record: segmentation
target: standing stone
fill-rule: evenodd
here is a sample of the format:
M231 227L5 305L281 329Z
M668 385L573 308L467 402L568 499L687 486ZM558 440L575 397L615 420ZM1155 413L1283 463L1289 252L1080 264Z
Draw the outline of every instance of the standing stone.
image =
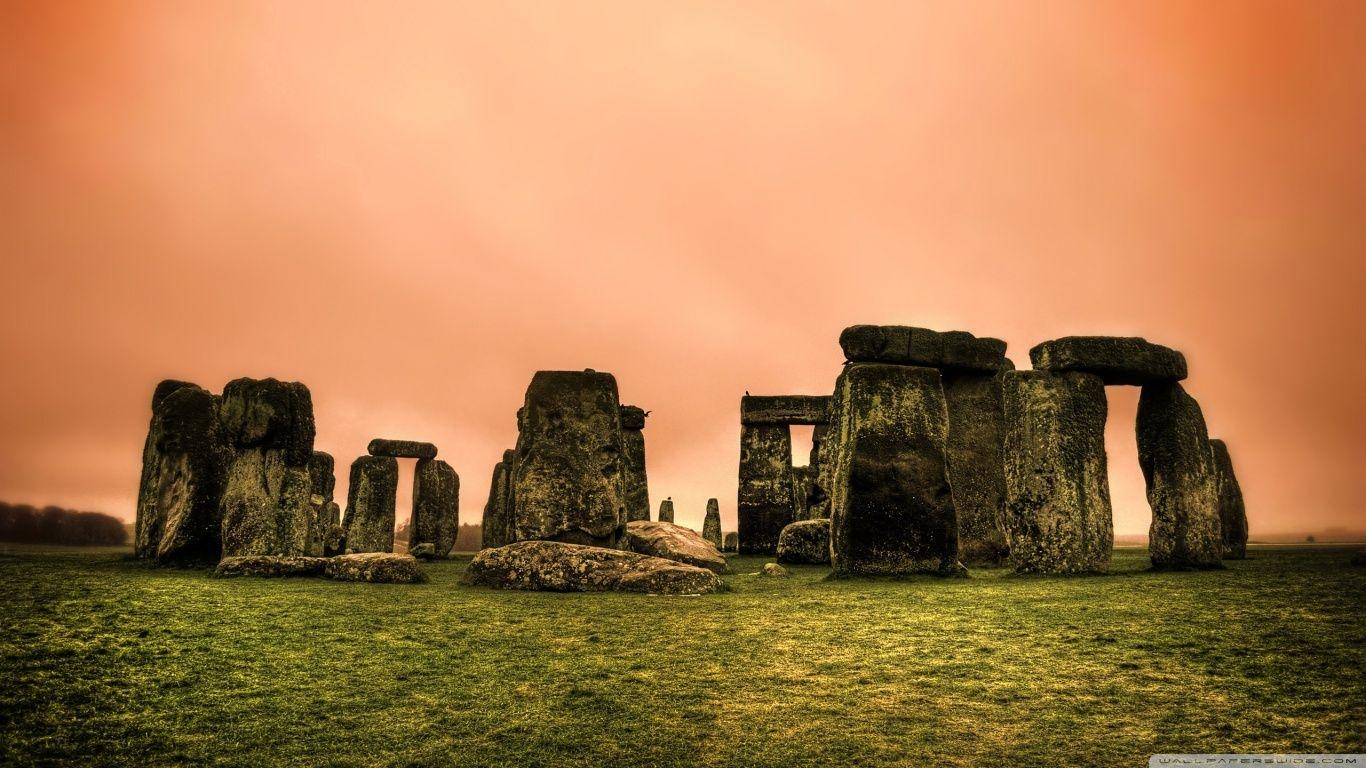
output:
M396 497L398 474L398 467L396 458L364 455L357 458L351 466L347 505L344 525L346 553L389 553L393 552L396 515Z
M1106 571L1113 546L1112 513L1108 486L1104 434L1107 407L1102 379L1092 374L1023 371L1004 374L1005 439L1004 444L1006 494L1005 523L1010 549L1010 562L1015 571L1023 573L1075 573Z
M742 424L737 511L740 552L744 554L775 554L779 532L794 519L793 485L791 474L791 440L789 427L784 424Z
M813 518L813 508L812 503L816 485L816 467L808 466L793 466L790 473L793 488L794 520L806 520Z
M234 450L220 504L223 557L257 555L302 556L307 552L314 518L310 469L315 429L310 392L303 384L272 379L258 380L243 378L226 384L219 413L225 437Z
M512 481L517 540L548 540L593 546L616 547L626 518L620 409L616 380L610 373L587 371L537 371L526 393Z
M340 539L340 531L333 531L334 526L339 526L339 507L334 503L335 480L335 460L329 453L314 451L310 459L309 468L311 487L310 503L313 511L313 521L306 555L317 557L327 555L328 541Z
M1004 530L1005 472L1002 450L1004 438L1004 408L1002 398L1002 373L986 374L972 372L944 371L943 385L947 406L949 427L947 436L948 474L959 525L959 557L967 565L998 565L1006 559L1009 550Z
M1145 385L1140 396L1137 423L1139 459L1147 487L1147 495L1153 514L1149 537L1150 556L1154 567L1160 569L1221 568L1222 541L1220 517L1218 477L1204 419L1199 404L1176 382Z
M1210 443L1218 479L1220 519L1221 523L1222 555L1223 559L1245 559L1248 534L1248 527L1243 496L1237 480L1226 444L1220 439L1211 439Z
M481 544L482 548L502 547L515 541L515 524L511 494L511 470L515 457L515 451L506 450L501 461L494 466L489 496L485 506L482 524Z
M661 502L658 514L658 522L670 523L674 523L674 506L671 497Z
M840 437L832 475L831 504L832 565L837 574L914 574L962 575L965 571L957 559L957 522L947 475L945 449L947 415L939 371L928 368L872 363L855 363L846 367L837 382L834 400Z
M713 498L708 500L703 526L702 537L713 545L719 550L723 544L718 500Z
M134 530L134 545L135 555L140 558L155 558L164 525L164 519L156 503L160 492L157 480L161 461L158 447L160 442L162 405L166 397L180 389L197 385L177 380L164 380L156 386L152 399L152 414L142 456L142 468Z
M828 519L830 514L828 489L829 485L829 467L832 463L832 453L834 446L834 433L832 424L816 425L813 430L812 445L809 461L809 485L807 490L806 511L807 519Z
M724 533L723 541L722 552L731 553L738 552L738 532L733 531Z
M409 552L415 554L421 552L422 556L440 559L448 557L454 546L459 526L459 477L450 465L443 461L434 459L418 460L414 475L413 505L410 531Z
M649 521L650 510L643 430L647 413L642 408L624 405L620 408L622 428L623 452L623 480L625 492L627 521Z
M156 473L154 507L163 527L155 552L156 561L163 563L197 563L218 561L222 549L219 504L231 452L224 440L219 421L220 398L199 387L189 386L176 389L161 401L157 448L159 463Z

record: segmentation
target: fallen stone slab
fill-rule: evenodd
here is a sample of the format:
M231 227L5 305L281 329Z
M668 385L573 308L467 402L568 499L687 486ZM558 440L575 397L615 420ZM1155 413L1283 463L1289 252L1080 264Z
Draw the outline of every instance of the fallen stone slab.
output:
M326 559L324 575L329 578L340 581L380 583L415 583L425 581L426 577L415 558L409 555L375 552L341 555Z
M741 400L741 424L819 425L827 423L831 396L817 395L794 395L762 396L744 395Z
M1074 336L1044 342L1030 349L1030 356L1033 368L1037 370L1084 372L1099 376L1106 385L1133 385L1140 386L1153 383L1168 383L1185 379L1187 375L1187 363L1181 352L1135 337Z
M710 570L656 557L618 550L552 541L522 541L502 547L483 550L471 562L462 580L465 584L507 589L564 592L589 592L616 591L676 595L713 593L723 588L720 578Z
M633 521L626 524L623 540L623 549L640 554L661 558L699 567L721 574L730 573L725 559L712 543L688 528L664 522Z
M978 337L966 331L941 332L919 327L899 326L857 325L844 329L840 336L840 344L848 362L888 363L945 369L994 372L1006 369L1006 342L996 338Z
M777 549L777 559L779 563L790 564L827 564L831 563L830 552L830 519L814 519L795 522L785 527L780 534Z
M437 458L438 448L432 443L416 441L384 439L377 438L370 441L366 451L373 456L378 456L398 458L431 459Z
M322 574L328 559L319 557L255 555L257 556L238 556L223 558L218 564L214 573L214 577L272 577L317 576Z

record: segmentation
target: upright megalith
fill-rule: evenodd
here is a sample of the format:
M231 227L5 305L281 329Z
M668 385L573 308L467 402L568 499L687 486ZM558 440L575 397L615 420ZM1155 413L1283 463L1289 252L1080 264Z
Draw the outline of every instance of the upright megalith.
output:
M708 499L703 526L702 537L713 545L719 550L723 544L719 506L719 501L714 498Z
M158 520L160 531L154 547L147 549L158 562L169 563L217 562L222 549L219 505L231 452L224 438L219 421L220 398L197 386L180 386L159 400L155 450L157 462L152 479L150 512Z
M791 468L790 473L793 489L794 520L806 520L818 516L819 507L814 505L819 503L818 498L816 477L817 467L809 465L807 466L795 466Z
M1009 561L1016 572L1058 574L1106 571L1113 546L1112 515L1107 476L1104 431L1107 409L1103 383L1097 375L1075 372L1022 371L1005 373L1003 378L1005 487L1005 526L1009 539Z
M396 498L398 475L398 464L396 458L365 455L357 458L351 466L347 505L344 524L346 553L389 553L393 552L396 515Z
M547 540L602 547L617 546L626 517L626 502L622 466L622 429L617 383L612 374L590 371L537 371L526 393L512 481L517 540Z
M303 556L307 552L314 518L310 470L315 429L310 392L302 383L242 378L226 384L219 413L225 439L233 451L220 504L223 557L254 555Z
M1003 450L1004 434L1003 372L985 373L970 371L948 370L942 374L949 424L946 443L949 479L959 527L959 557L967 565L996 565L1004 561L1009 552L1004 527L1005 475Z
M1187 377L1187 362L1180 352L1136 337L1072 336L1041 343L1029 350L1033 369L1058 372L1073 371L1095 374L1107 385L1142 385L1180 381Z
M314 557L341 553L342 536L340 508L334 499L335 487L335 460L329 453L314 451L311 457L309 467L311 486L310 502L314 517L307 554Z
M459 477L453 468L445 462L437 459L424 459L417 462L414 477L413 503L410 530L409 553L419 557L443 559L448 557L454 546L459 526Z
M776 550L778 536L782 529L795 519L795 510L791 469L791 437L788 425L767 423L747 424L742 422L737 505L737 514L740 552L744 554L773 554Z
M1234 471L1228 449L1223 440L1211 439L1210 443L1215 467L1217 472L1217 481L1221 527L1222 557L1226 559L1245 559L1248 534L1248 525L1242 492Z
M832 472L831 509L832 566L839 575L895 575L921 573L956 575L966 573L957 558L957 522L947 475L945 448L947 414L939 371L929 368L877 363L854 363L846 367L836 383L832 418L839 435ZM743 528L740 546L745 547Z
M481 548L487 548L504 546L515 541L515 523L512 499L511 476L515 460L515 450L505 450L501 461L496 464L493 471L490 490L483 514Z
M643 430L647 414L645 410L635 406L624 405L620 408L622 431L623 480L625 495L627 521L649 521L650 510Z
M154 390L151 406L152 413L142 455L142 467L134 530L134 549L137 556L143 558L155 558L164 525L164 519L157 503L160 492L158 476L161 461L159 445L161 441L163 403L170 394L184 387L197 387L192 383L175 380L162 380Z
M1153 566L1160 569L1221 568L1222 542L1219 499L1218 475L1203 415L1198 404L1179 383L1167 382L1144 385L1139 401L1137 427L1139 458L1153 515L1149 537L1149 550Z
M675 511L672 499L670 497L661 502L657 518L658 522L668 523L673 524Z

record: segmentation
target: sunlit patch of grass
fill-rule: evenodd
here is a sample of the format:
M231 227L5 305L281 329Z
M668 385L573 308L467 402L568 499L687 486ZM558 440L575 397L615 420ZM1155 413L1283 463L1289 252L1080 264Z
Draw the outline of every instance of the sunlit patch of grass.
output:
M0 763L359 765L807 766L916 764L975 765L1003 758L1008 764L1141 764L1155 752L1361 751L1366 730L1361 610L1366 569L1347 567L1347 548L1260 548L1222 572L1150 573L1143 550L1117 549L1112 575L1080 578L1013 577L1000 568L974 571L971 579L825 580L825 568L792 566L790 578L756 578L761 558L737 558L730 592L698 598L503 592L457 584L468 558L427 566L432 581L418 585L345 584L317 579L213 579L202 571L153 569L111 553L7 550L0 558L5 593L0 613Z

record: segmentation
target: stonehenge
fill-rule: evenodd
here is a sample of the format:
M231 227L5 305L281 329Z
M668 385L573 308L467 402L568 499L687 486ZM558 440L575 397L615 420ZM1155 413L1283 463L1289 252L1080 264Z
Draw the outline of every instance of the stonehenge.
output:
M831 563L830 546L830 519L812 519L798 521L786 526L780 534L776 556L777 562L787 564L827 564Z
M335 484L335 462L332 456L324 452L313 451L309 466L311 485L310 501L314 512L313 529L310 536L308 555L313 557L340 554L343 548L340 507L334 502Z
M708 500L703 526L702 537L718 549L723 545L718 499L712 498Z
M1222 556L1226 559L1245 559L1248 534L1246 512L1242 492L1236 477L1228 449L1223 440L1211 439L1210 444L1216 471L1221 528Z
M624 527L623 549L638 553L689 564L723 574L729 572L728 566L718 549L710 541L690 529L672 524L654 521L630 521Z
M649 521L650 508L643 430L648 412L636 406L624 405L620 407L622 431L623 482L625 487L626 517L627 521Z
M224 484L230 453L219 423L220 398L199 387L178 383L159 389L154 398L154 423L149 432L148 448L144 455L144 487L140 492L135 546L139 554L163 563L189 563L216 560L222 548L218 507Z
M657 518L657 522L674 523L674 505L671 497L661 502Z
M745 395L741 401L741 445L737 502L739 550L742 554L772 554L776 552L778 535L785 526L798 518L799 510L809 509L806 498L798 499L801 494L811 494L805 483L797 481L792 464L791 426L797 424L815 425L818 429L828 422L830 400L829 396L761 396ZM815 470L811 470L811 484L815 484Z
M1055 371L1079 371L1096 375L1107 385L1129 385L1142 386L1152 383L1176 382L1187 377L1187 365L1184 357L1180 352L1133 337L1065 337L1036 345L1030 351L1031 364L1035 370Z
M1137 431L1139 458L1153 515L1149 538L1149 549L1153 567L1161 569L1222 568L1223 545L1221 527L1218 473L1202 412L1198 404L1178 382L1147 383L1142 389L1138 406Z
M411 458L421 460L428 460L437 458L438 449L434 444L426 442L403 440L397 440L376 438L370 441L367 447L368 454L372 456L399 458Z
M417 462L415 470L409 545L409 553L421 558L447 558L454 546L459 526L459 477L450 465L438 459L422 459Z
M513 516L511 478L512 469L515 459L515 450L505 450L501 461L494 467L489 495L484 509L481 548L500 547L515 541L515 520Z
M471 562L461 583L503 589L572 592L624 591L671 595L713 593L723 588L720 578L711 570L666 559L615 549L544 540L518 542L502 547L482 550Z
M396 500L398 480L398 463L396 457L364 455L355 459L350 468L348 498L344 523L346 553L393 552L396 518Z

